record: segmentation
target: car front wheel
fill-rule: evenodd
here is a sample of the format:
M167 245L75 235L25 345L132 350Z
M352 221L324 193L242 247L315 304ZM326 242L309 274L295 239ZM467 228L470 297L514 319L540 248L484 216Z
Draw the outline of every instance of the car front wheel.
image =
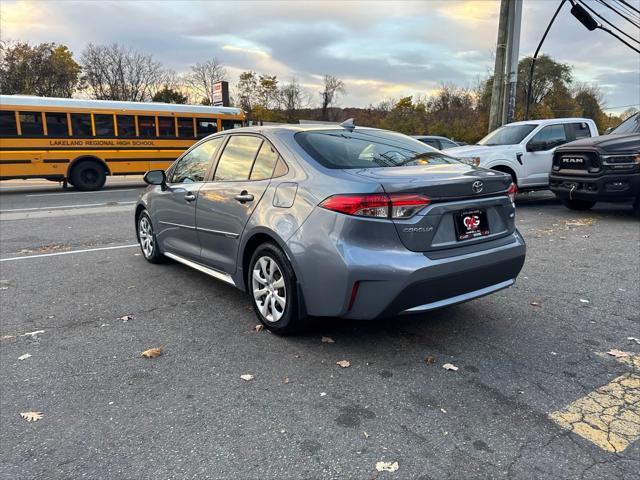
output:
M159 263L163 260L163 256L160 252L149 214L145 211L143 211L138 218L138 240L145 259L151 263Z
M261 323L268 329L278 334L288 334L299 330L303 327L305 318L301 317L298 309L299 303L295 274L291 265L281 249L272 243L265 243L258 247L254 253L249 264L247 284L254 311Z
M578 211L583 211L591 209L597 202L591 201L571 199L563 199L562 201L567 208Z

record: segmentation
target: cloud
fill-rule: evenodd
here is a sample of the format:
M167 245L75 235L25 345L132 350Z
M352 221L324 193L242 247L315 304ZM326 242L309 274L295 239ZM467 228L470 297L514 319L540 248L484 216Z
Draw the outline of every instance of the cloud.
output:
M344 105L364 106L391 97L426 94L447 82L469 87L493 69L499 1L385 1L368 2L348 1L244 1L240 2L156 1L115 2L3 0L0 29L3 39L26 40L32 42L52 41L68 44L77 57L87 43L120 43L153 54L167 66L179 72L188 70L190 65L215 57L224 62L234 77L247 70L276 75L284 81L296 76L302 84L317 89L323 74L333 74L345 80L347 92L340 102ZM599 84L609 106L639 103L640 57L605 32L588 32L570 15L568 3L557 19L542 49L556 60L573 65L576 80ZM537 1L523 3L521 56L531 55L558 3ZM614 21L603 7L593 6L599 13Z

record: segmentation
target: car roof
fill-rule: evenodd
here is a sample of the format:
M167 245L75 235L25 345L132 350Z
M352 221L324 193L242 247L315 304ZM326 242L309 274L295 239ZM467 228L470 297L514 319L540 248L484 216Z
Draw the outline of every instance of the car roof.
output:
M533 124L537 125L549 123L564 123L587 122L592 122L592 119L583 118L574 118L562 118L540 119L513 122L506 125L524 125L529 124L529 125Z
M415 135L411 137L413 138L420 139L441 139L448 140L452 141L448 138L443 136L431 135Z
M323 131L331 130L340 131L348 130L344 127L342 127L338 124L280 124L278 125L273 125L253 126L237 128L226 130L222 133L260 133L273 132L273 133L289 131L290 132ZM354 131L361 131L365 130L370 131L388 131L386 130L367 127L362 127L356 126ZM391 132L395 134L399 132Z

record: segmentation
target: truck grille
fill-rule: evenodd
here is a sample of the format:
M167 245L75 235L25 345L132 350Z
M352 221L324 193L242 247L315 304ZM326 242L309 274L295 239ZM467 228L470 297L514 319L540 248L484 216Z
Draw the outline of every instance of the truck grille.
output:
M601 169L601 164L597 153L593 152L557 152L554 154L553 165L553 171L556 172L568 171L572 173L582 173L586 174L591 173L598 173Z

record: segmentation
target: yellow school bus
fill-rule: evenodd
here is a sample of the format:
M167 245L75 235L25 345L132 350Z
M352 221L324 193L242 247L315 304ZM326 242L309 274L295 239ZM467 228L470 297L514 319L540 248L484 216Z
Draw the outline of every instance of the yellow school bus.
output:
M151 169L166 169L179 155L200 138L219 131L242 126L245 118L243 111L236 108L150 103L53 98L29 96L0 95L0 180L41 178L68 183L80 190L97 190L103 186L108 175L127 175L142 174Z

